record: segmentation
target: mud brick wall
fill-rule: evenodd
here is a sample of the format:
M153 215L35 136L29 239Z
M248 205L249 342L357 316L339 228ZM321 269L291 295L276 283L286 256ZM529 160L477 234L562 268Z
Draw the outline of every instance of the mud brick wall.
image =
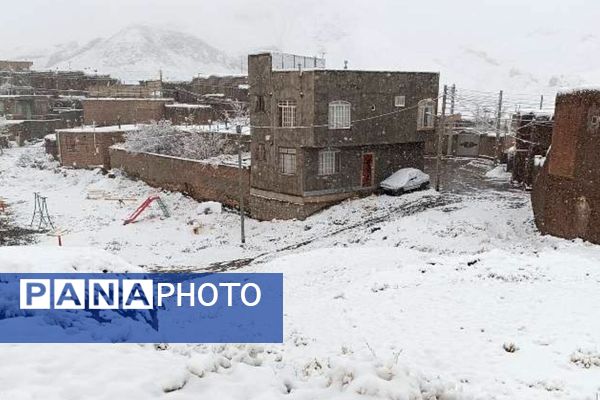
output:
M570 239L578 237L600 245L600 156L600 92L592 89L557 95L551 148L542 170L535 178L532 193L532 204L537 227L543 233Z
M172 101L168 99L161 100L157 99L87 99L83 101L83 119L85 125L108 126L122 124L147 123L153 121L159 121L165 118L165 105Z
M183 192L200 201L217 201L229 207L238 208L240 188L239 179L240 170L236 167L219 165L212 165L200 161L147 153L132 153L122 149L113 148L109 150L112 167L121 169L132 177L138 178L152 186L167 190ZM243 168L243 189L246 208L249 204L250 168Z
M11 132L20 147L27 141L35 139L41 139L58 129L66 127L66 122L61 119L55 119L51 120L27 120L15 125Z
M107 169L111 168L111 162L109 152L109 148L113 145L124 141L122 132L104 132L100 133L84 132L80 133L66 132L56 132L58 149L61 165L76 168L92 168L102 166Z

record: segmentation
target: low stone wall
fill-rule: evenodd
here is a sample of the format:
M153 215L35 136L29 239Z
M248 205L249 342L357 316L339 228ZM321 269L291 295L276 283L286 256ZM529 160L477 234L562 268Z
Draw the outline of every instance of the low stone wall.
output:
M239 208L239 176L240 170L236 167L221 165L214 165L199 161L148 153L133 153L117 148L109 148L111 167L121 169L129 175L138 178L152 186L174 191L178 191L189 195L195 199L201 201L211 200L220 202L228 207ZM243 168L243 188L245 204L249 206L250 168Z
M27 141L34 139L41 139L58 129L66 127L66 122L60 119L53 119L51 120L25 120L18 124L13 125L9 131L15 139L20 147Z

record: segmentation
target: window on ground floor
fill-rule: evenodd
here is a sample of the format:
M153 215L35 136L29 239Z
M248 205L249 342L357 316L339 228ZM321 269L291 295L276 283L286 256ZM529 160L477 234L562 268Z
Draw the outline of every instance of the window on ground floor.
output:
M288 175L292 175L296 173L296 148L290 148L280 147L279 150L279 155L280 173Z
M337 150L321 150L319 154L318 175L331 175L339 173L340 169L340 152Z

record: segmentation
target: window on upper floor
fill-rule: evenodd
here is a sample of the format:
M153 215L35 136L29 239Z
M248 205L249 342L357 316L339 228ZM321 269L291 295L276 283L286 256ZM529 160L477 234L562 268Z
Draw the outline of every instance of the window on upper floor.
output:
M323 150L319 152L318 174L323 176L327 175L331 175L339 173L340 169L340 152L337 150Z
M395 96L394 101L394 106L397 107L405 107L406 104L406 100L405 96Z
M435 106L435 102L431 99L423 99L418 104L418 115L417 130L434 129Z
M334 101L329 103L329 129L349 129L351 126L351 103L344 101Z
M284 127L296 127L296 112L297 106L296 101L292 100L282 100L278 102L279 116L279 126Z
M279 147L279 159L280 173L287 175L294 175L296 172L296 149L291 148Z

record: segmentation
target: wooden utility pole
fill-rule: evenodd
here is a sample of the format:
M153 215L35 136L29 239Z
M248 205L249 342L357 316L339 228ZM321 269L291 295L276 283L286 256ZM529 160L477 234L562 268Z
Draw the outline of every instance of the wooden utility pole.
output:
M540 112L543 108L544 98L543 93L540 98Z
M239 204L240 214L241 244L244 245L245 243L245 231L244 208L244 174L242 162L242 130L240 125L236 125L236 131L238 135L238 156L239 178L239 191L240 189L239 197L240 195Z
M446 109L448 86L444 85L442 100L442 110L440 120L437 129L438 138L437 145L436 171L436 182L435 186L437 191L441 190L440 189L440 184L441 176L440 178L442 155L442 150L443 138L445 129Z
M497 112L496 127L496 152L495 163L498 164L500 163L501 153L501 142L500 138L501 124L502 111L503 99L503 92L504 91L500 90L499 95L498 108Z

